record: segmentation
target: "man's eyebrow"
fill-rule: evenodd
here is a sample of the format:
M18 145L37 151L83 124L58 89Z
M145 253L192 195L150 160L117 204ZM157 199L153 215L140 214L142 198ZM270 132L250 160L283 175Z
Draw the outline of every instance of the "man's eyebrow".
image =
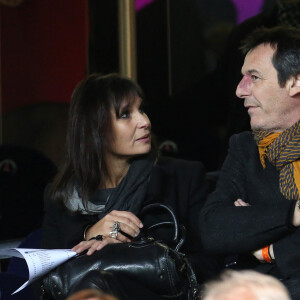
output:
M260 73L258 70L254 69L249 69L251 70L247 70L246 73L247 74L255 74L253 73L257 74L261 74Z
M243 68L241 71L242 75L251 75L255 74L257 75L262 76L260 72L256 69L243 70Z

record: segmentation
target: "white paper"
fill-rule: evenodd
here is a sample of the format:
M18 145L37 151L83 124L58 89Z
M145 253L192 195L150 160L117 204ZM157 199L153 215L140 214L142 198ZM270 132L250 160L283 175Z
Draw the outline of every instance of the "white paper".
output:
M7 249L1 250L1 253L11 256L17 257L25 259L28 267L29 273L29 279L19 288L12 294L14 294L20 291L35 280L40 277L47 273L59 265L73 257L77 255L77 253L68 249L50 249L52 250L44 249L37 249L15 248Z

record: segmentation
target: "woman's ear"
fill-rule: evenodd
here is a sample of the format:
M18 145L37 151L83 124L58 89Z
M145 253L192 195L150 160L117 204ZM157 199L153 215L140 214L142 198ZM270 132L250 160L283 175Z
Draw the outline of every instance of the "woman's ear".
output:
M290 78L287 82L286 86L288 90L289 94L289 96L293 97L299 94L300 96L300 74L296 75L298 76L294 76Z

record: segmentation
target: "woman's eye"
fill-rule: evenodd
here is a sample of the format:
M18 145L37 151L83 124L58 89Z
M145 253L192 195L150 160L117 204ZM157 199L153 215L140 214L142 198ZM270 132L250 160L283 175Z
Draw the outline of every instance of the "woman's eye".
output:
M124 118L122 119L128 118L130 114L129 111L125 111L120 114L120 118Z

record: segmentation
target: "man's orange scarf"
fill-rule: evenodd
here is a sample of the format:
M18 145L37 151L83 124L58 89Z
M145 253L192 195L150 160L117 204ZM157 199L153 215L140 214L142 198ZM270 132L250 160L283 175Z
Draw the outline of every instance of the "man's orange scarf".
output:
M300 192L300 141L300 121L299 121L293 125L293 126L282 132L258 131L254 132L255 139L257 143L261 163L264 169L266 166L265 161L266 157L279 171L279 183L280 191L284 197L290 200L298 200Z

